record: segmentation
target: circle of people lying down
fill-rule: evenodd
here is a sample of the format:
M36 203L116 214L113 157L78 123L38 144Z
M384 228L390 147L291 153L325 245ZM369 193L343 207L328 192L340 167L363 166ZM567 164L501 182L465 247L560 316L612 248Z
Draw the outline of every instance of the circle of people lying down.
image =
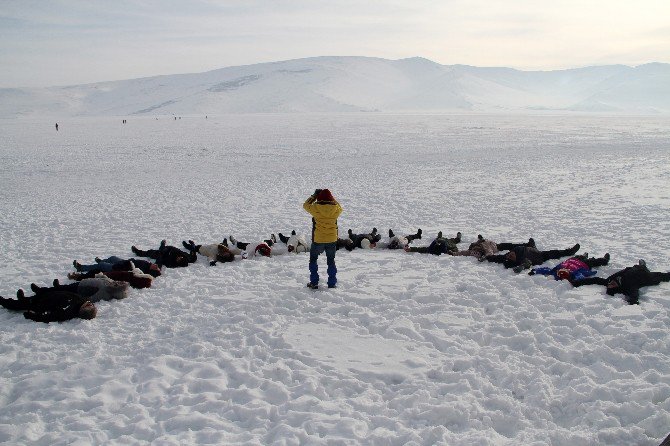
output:
M197 260L198 255L206 257L211 265L260 256L267 257L284 254L297 254L310 251L310 245L305 236L292 231L288 237L280 233L260 242L241 242L231 236L220 243L198 244L191 240L181 242L184 249L168 245L164 239L157 249L141 250L134 246L130 248L136 257L124 259L114 256L103 259L96 257L93 264L82 264L74 259L73 264L76 271L67 275L73 283L63 284L56 278L51 287L30 286L35 295L27 297L22 289L17 290L17 299L0 298L0 305L10 310L23 311L25 318L41 322L63 321L75 318L92 319L98 314L94 303L103 300L123 299L128 296L129 288L146 288L151 286L153 279L161 275L163 268L185 267ZM370 233L356 234L349 229L347 238L337 238L336 249L393 249L433 255L472 256L483 262L499 263L517 273L530 268L529 275L541 274L552 277L556 280L567 280L575 287L594 284L605 286L607 295L621 293L629 304L639 304L639 288L670 281L670 272L651 272L642 260L607 277L597 277L595 267L609 264L610 256L608 252L602 257L590 257L588 253L577 255L579 244L566 249L538 250L533 237L524 243L495 242L478 235L477 240L470 244L467 250L459 250L458 245L462 239L460 231L452 238L444 237L441 231L428 246L416 247L410 245L422 237L422 229L410 235L396 235L390 228L384 240L374 227ZM553 267L533 267L549 260L569 257Z

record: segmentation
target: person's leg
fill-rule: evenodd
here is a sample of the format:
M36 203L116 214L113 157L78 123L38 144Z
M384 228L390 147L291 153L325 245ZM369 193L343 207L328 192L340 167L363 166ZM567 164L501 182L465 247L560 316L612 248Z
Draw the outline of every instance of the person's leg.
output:
M95 264L87 265L80 265L77 267L77 271L84 272L103 272L112 271L113 263L100 262Z
M310 252L309 266L310 276L310 284L314 285L318 285L319 280L318 267L318 263L317 261L319 256L325 249L325 244L321 243L313 243Z
M580 261L581 260L591 268L607 265L609 262L610 256L608 252L604 257L600 258L580 258Z
M146 257L156 259L158 258L160 254L160 250L141 250L132 245L131 249L134 254L139 257Z
M421 239L422 231L423 230L419 229L418 230L416 234L408 235L407 234L406 238L409 244L410 243L415 240L417 239Z
M560 250L556 250L540 251L541 257L543 262L550 259L557 259L568 256L573 256L579 249L581 245L577 244L569 249Z
M281 233L278 233L279 238L282 243L287 244L288 241L290 237L285 236Z
M430 253L429 247L409 247L408 253L409 252L414 252L421 253L425 254Z
M335 262L336 247L336 243L329 243L325 245L325 249L327 260L327 271L328 277L327 284L329 288L334 288L337 283L337 276L336 278L337 270Z
M117 256L109 256L109 257L105 259L99 260L99 263L108 263L115 264L123 261L126 260ZM98 260L95 261L98 262Z
M0 306L1 306L9 310L18 311L24 311L29 309L29 301L26 299L19 300L11 299L0 297Z
M664 272L649 272L646 276L643 282L643 286L659 285L661 283L670 281L670 272L662 273Z

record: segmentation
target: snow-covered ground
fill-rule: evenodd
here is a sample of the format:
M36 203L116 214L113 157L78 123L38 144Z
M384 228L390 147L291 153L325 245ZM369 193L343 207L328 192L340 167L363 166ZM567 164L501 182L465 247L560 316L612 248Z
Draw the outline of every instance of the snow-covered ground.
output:
M166 271L149 290L134 290L126 300L100 303L97 319L45 324L25 320L21 314L0 310L0 442L15 444L242 444L657 445L670 429L670 284L644 289L639 307L605 295L603 287L571 288L570 284L514 272L470 258L359 250L338 252L339 289L307 290L307 254L250 259L211 267L203 258L189 268ZM479 234L496 241L524 241L534 236L539 248L568 248L578 241L592 255L612 254L612 263L599 271L604 276L644 258L652 270L670 271L670 122L669 118L326 114L137 118L74 119L58 122L34 120L1 121L0 172L0 295L13 297L17 289L65 278L74 258L87 263L97 256L132 256L130 245L155 249L162 238L177 246L185 239L210 244L230 235L250 241L293 229L309 235L310 220L300 205L315 188L329 187L344 207L339 230L413 232L421 226L425 245L438 231L463 233L465 247Z

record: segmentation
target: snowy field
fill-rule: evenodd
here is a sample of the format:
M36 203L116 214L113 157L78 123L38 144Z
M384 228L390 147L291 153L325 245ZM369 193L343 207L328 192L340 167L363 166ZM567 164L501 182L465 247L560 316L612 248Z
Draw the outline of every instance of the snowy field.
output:
M520 445L657 445L670 429L670 284L643 289L640 306L630 306L597 286L574 289L567 283L510 271L472 258L358 250L338 252L339 289L308 291L307 254L251 259L210 267L203 257L188 268L165 271L148 290L133 290L126 300L100 303L98 318L42 325L0 308L0 443L40 445L139 444ZM17 289L64 279L74 258L87 264L96 256L132 256L130 245L155 249L162 238L177 246L185 239L211 244L231 235L246 242L293 229L309 235L310 219L300 206L315 188L329 187L344 207L339 230L411 233L422 227L425 245L441 230L450 235L463 232L463 249L480 234L497 242L536 240L539 249L566 248L577 242L593 256L611 252L612 262L598 274L605 276L644 258L652 271L670 271L670 118L567 116L482 116L351 114L343 115L275 115L139 118L68 119L55 131L53 121L9 120L0 121L0 237L3 259L0 269L0 295L13 298Z

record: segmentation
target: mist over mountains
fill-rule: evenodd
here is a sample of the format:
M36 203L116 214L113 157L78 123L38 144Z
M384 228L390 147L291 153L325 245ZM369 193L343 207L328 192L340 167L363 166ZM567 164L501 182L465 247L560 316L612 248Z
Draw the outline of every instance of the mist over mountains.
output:
M170 115L241 113L360 112L482 112L511 113L536 112L584 112L624 114L670 114L670 64L652 63L635 67L615 65L551 71L524 71L508 68L487 68L459 65L441 65L420 57L398 60L364 57L316 57L302 59L223 68L203 73L171 75L61 87L0 89L0 117Z

